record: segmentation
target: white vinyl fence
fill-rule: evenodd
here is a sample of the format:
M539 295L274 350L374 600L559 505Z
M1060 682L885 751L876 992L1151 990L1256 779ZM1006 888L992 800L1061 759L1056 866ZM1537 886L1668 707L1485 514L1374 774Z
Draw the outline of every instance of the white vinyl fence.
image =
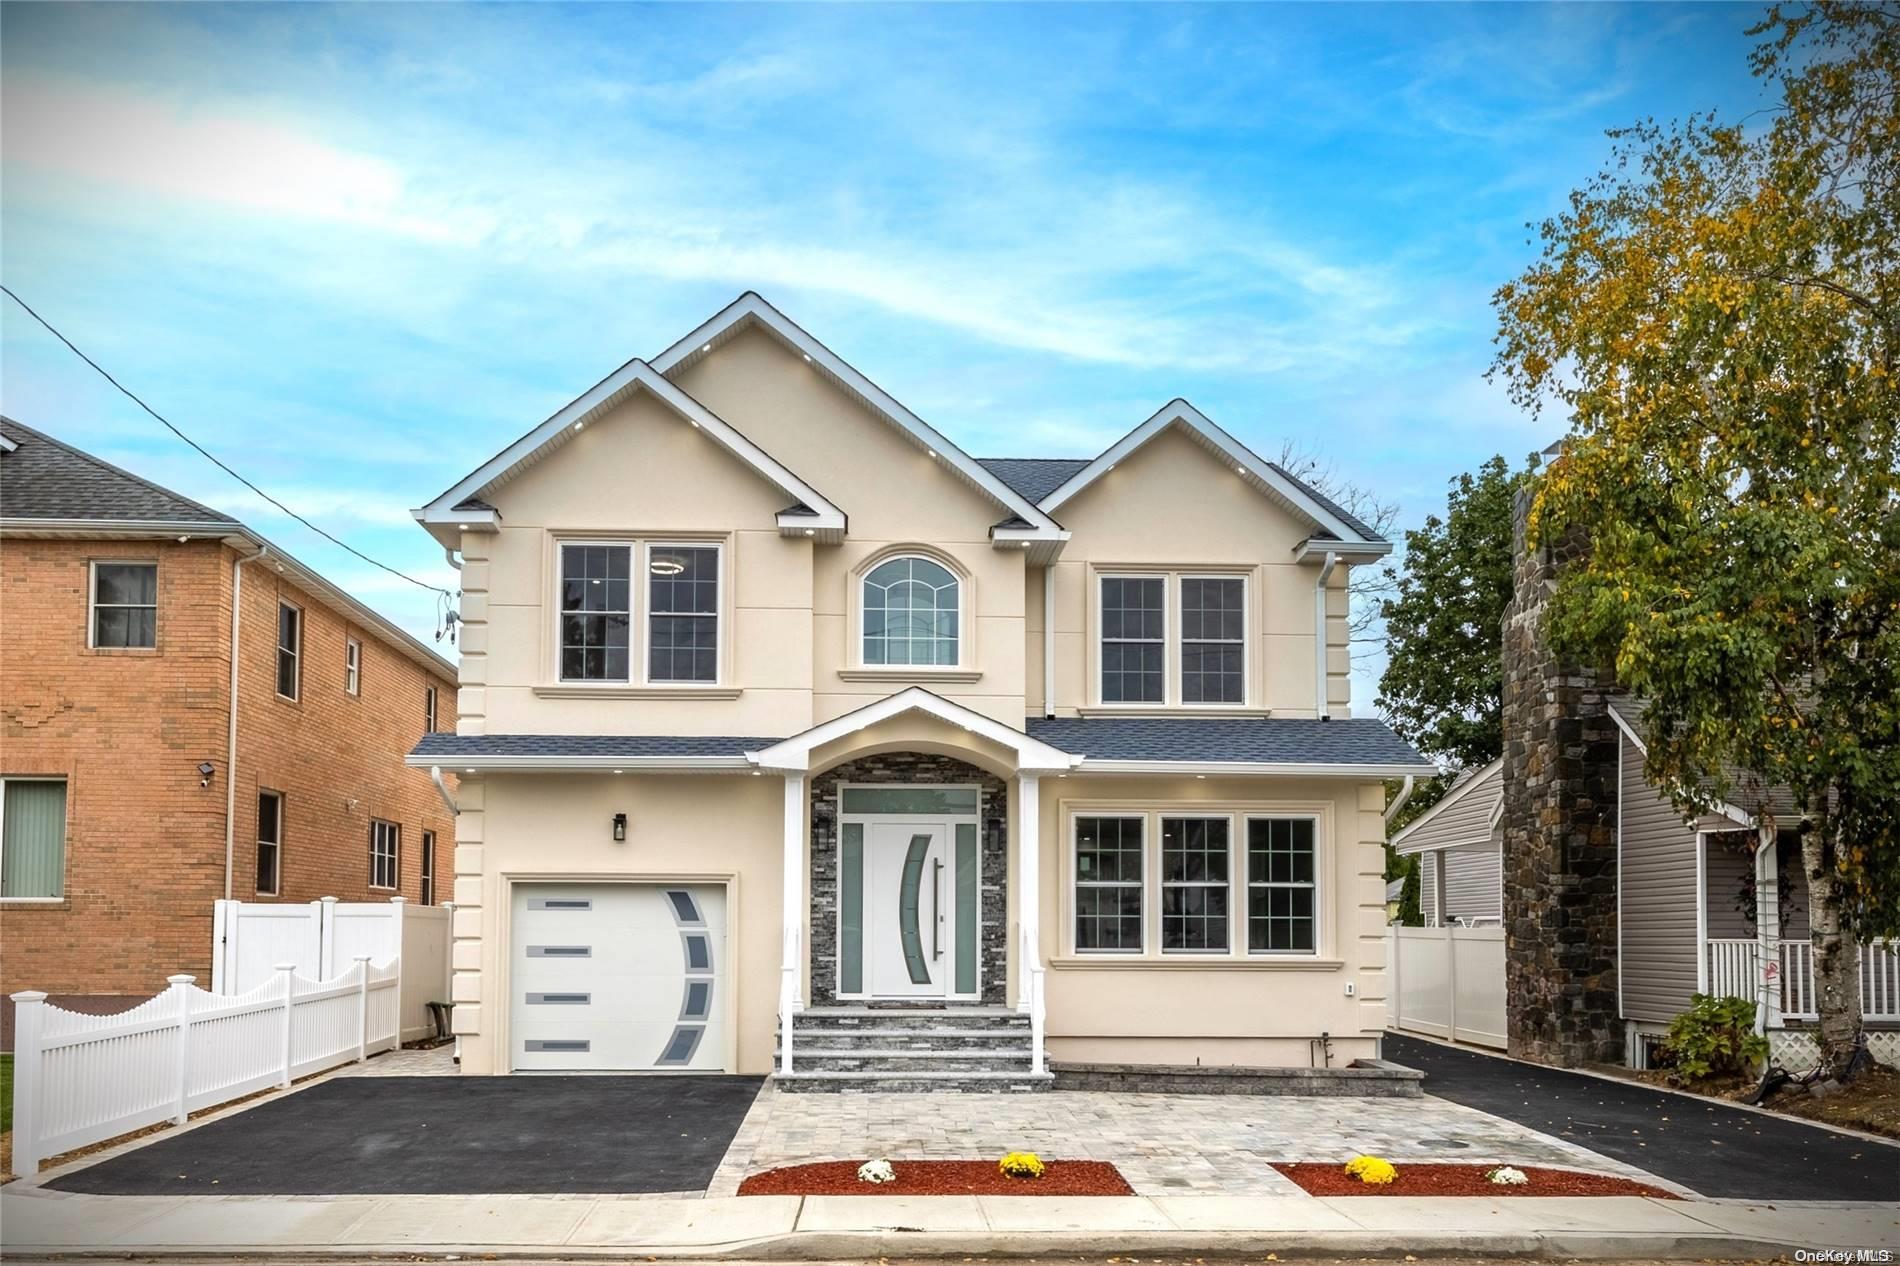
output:
M238 995L275 976L280 964L289 963L306 979L329 979L342 973L358 956L401 962L399 991L403 1042L419 1041L435 1033L427 1004L449 1000L452 905L417 906L397 896L386 902L344 902L328 897L307 903L295 904L220 900L214 903L212 993Z
M1388 1022L1391 1028L1497 1048L1506 1047L1504 932L1500 927L1447 927L1413 928L1394 925L1388 929L1387 948L1388 983L1387 990Z
M299 975L287 964L243 994L223 995L198 989L191 975L169 976L170 989L126 1012L97 1017L48 1005L43 991L16 992L12 1147L14 1172L32 1176L45 1158L167 1120L183 1124L189 1113L398 1046L400 961L373 965L367 955L359 955L345 973L319 982Z

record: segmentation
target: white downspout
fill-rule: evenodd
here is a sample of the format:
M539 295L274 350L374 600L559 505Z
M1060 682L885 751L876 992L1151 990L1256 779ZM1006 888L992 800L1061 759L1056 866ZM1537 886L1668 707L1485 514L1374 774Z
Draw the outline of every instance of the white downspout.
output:
M1329 720L1327 622L1326 601L1328 580L1339 558L1338 552L1328 550L1316 581L1315 592L1316 616L1316 714L1320 720Z
M226 901L233 898L236 770L236 752L238 736L239 692L239 645L242 567L248 562L265 556L268 552L268 546L249 557L239 557L234 560L230 636L230 658L227 751L225 774L227 786L225 823L223 896Z
M1056 574L1055 566L1051 564L1043 569L1044 581L1043 610L1044 632L1043 711L1044 717L1053 717L1055 713L1056 636L1054 627Z
M1391 803L1384 812L1383 819L1388 826L1392 820L1403 808L1414 793L1416 782L1415 775L1406 775L1399 791Z
M1779 913L1777 832L1773 825L1765 823L1757 828L1759 837L1754 857L1756 886L1757 984L1758 1003L1754 1031L1758 1034L1783 1027L1782 1014L1779 948L1781 936Z
M459 809L443 778L440 766L430 766L430 777L442 801L453 818L459 815Z

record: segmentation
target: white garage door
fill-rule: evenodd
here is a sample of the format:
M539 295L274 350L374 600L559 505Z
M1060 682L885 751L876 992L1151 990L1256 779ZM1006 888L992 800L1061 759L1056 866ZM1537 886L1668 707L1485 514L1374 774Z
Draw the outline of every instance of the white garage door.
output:
M595 883L516 885L514 892L511 955L513 1068L524 1070L602 1070L719 1071L725 1068L727 991L725 891L719 886Z

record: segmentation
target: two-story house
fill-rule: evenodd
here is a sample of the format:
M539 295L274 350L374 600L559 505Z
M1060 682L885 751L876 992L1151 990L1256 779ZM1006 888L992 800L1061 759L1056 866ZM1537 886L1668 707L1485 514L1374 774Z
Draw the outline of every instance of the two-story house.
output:
M447 899L451 814L426 773L404 767L403 756L426 731L454 727L453 668L435 652L233 519L10 419L0 419L0 994L43 989L66 1009L114 1012L152 995L179 971L211 984L213 902L221 897L260 901Z
M1383 1022L1383 780L1432 770L1378 720L1350 716L1346 577L1390 547L1356 519L1177 399L1094 460L974 459L756 294L746 294L650 361L632 360L415 513L463 569L459 730L424 737L409 762L459 776L452 988L465 1072L539 1069L773 1070L780 1019L791 1027L790 1087L1039 1086L1049 1058L1120 1065L1297 1065L1375 1055Z

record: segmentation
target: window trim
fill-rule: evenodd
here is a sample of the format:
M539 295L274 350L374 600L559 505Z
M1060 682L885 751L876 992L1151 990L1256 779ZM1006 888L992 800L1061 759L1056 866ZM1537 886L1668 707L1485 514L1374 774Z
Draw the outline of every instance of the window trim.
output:
M277 603L278 611L274 641L273 672L273 688L277 698L294 703L301 700L301 673L307 634L304 608L280 596ZM282 614L286 609L295 614L296 648L287 652L283 645ZM286 695L281 691L283 658L287 653L291 656L293 667L293 693Z
M33 897L0 896L0 906L64 906L70 898L66 890L70 861L71 778L64 775L15 774L11 775L0 775L0 859L4 859L4 807L6 788L13 783L36 783L55 782L66 787L62 805L60 868L60 894L56 896Z
M344 681L345 693L354 697L361 697L362 652L362 641L354 636L346 636L345 641L344 668Z
M1241 930L1242 952L1252 959L1319 959L1326 931L1324 895L1328 889L1325 879L1326 850L1323 819L1317 811L1251 811L1242 814L1242 859L1244 904L1238 915ZM1256 821L1309 821L1313 828L1313 879L1310 884L1278 883L1253 879L1251 851L1246 838L1248 825ZM1313 894L1313 925L1312 948L1308 950L1253 949L1249 930L1251 894L1256 884L1263 888L1308 888Z
M436 831L425 829L420 832L420 885L419 904L431 906L435 904L437 878L435 864Z
M1176 706L1197 711L1245 710L1252 706L1254 693L1252 596L1251 573L1246 571L1232 572L1191 570L1171 573L1173 604L1180 615L1174 649L1175 668L1172 680ZM1185 697L1185 608L1185 583L1190 580L1214 580L1237 581L1241 584L1242 629L1239 644L1242 652L1241 669L1242 695L1239 701L1187 701ZM1227 644L1225 640L1200 638L1195 641Z
M975 585L972 573L956 558L943 551L914 542L892 546L870 556L848 573L847 603L850 642L846 667L839 672L848 679L868 680L929 679L971 681L980 679L973 642ZM957 586L957 660L950 664L871 664L865 659L866 621L865 591L870 573L885 564L904 559L917 559L937 565L949 573Z
M1235 816L1232 812L1161 808L1155 811L1156 827L1155 836L1156 950L1163 957L1232 958L1236 952L1234 890L1236 886L1234 857L1235 835L1233 828ZM1165 917L1161 899L1166 890L1170 888L1223 888L1228 892L1225 945L1217 949L1168 948L1163 941L1161 920ZM1166 881L1162 864L1165 848L1165 823L1169 821L1220 821L1227 825L1227 878L1219 883L1200 881Z
M629 597L637 609L630 619L630 655L637 649L639 655L640 673L628 683L656 689L720 689L726 684L728 654L726 650L728 593L727 552L723 540L656 537L642 540L636 556L639 560L640 592ZM711 616L714 622L715 675L710 681L652 678L650 661L651 619L657 614L653 609L651 590L651 556L655 549L711 549L715 554L715 609Z
M1094 659L1092 678L1092 695L1099 705L1106 708L1153 711L1171 707L1176 688L1170 684L1174 677L1177 657L1174 648L1175 622L1173 618L1171 572L1164 570L1111 569L1096 572L1093 597L1094 635L1093 639ZM1106 644L1103 591L1109 580L1144 580L1160 582L1163 600L1161 608L1162 629L1159 641L1162 651L1161 681L1162 698L1152 701L1107 701L1104 688L1105 658L1103 651ZM1146 644L1150 639L1117 639L1117 641Z
M1152 868L1149 857L1150 823L1151 814L1142 811L1082 810L1069 814L1068 891L1069 895L1066 943L1076 956L1094 959L1140 959L1148 956L1151 942L1149 923L1153 908L1148 889ZM1080 824L1084 819L1131 821L1141 823L1140 878L1133 884L1124 881L1106 882L1081 880L1079 866ZM1139 943L1134 949L1086 947L1079 945L1077 934L1081 915L1076 896L1083 887L1098 888L1135 888L1140 896L1139 917Z
M259 811L254 818L254 835L257 848L261 851L267 844L275 851L273 868L274 886L267 890L258 885L257 869L254 864L254 891L256 895L274 897L280 896L283 885L283 867L285 824L284 818L286 797L281 791L260 787L258 791ZM261 803L266 796L277 801L276 828L276 840L267 841L261 837Z
M104 557L88 559L88 578L86 628L87 649L106 653L155 654L159 646L158 627L158 584L159 560L155 558ZM98 569L102 566L150 566L154 574L154 600L150 607L153 613L153 646L101 646L97 640L98 590ZM146 609L144 604L130 604L114 603L106 606L116 609Z
M438 688L431 682L425 686L425 734L433 734L438 732L439 714L439 705Z
M371 817L369 827L369 890L401 892L401 826L399 822ZM380 884L376 882L378 857L377 851L379 828L387 828L393 841L391 864L394 880L394 884Z

